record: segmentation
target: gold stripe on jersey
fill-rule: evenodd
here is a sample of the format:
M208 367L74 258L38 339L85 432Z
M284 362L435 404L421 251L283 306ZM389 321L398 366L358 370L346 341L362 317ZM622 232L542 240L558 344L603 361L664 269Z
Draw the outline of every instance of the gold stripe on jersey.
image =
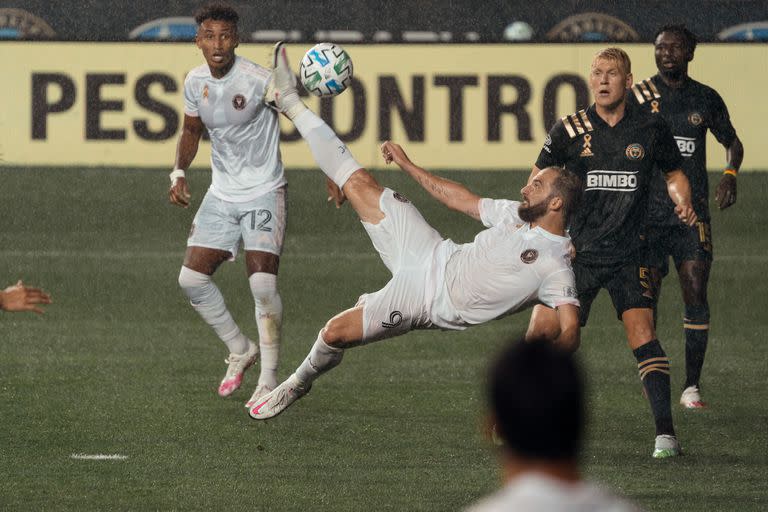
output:
M561 118L562 121L570 137L574 138L578 135L584 134L593 130L593 126L589 120L585 110L581 110L573 114L570 114Z
M570 116L565 116L561 118L562 122L568 133L571 138L575 137L576 133L573 127L572 127L568 118Z
M655 85L652 81L651 79L646 79L648 80L645 80L646 85L649 87L653 94L655 99L657 99L661 98L661 95Z
M593 127L587 115L585 110L581 110L577 113L581 118L587 130L588 131L592 131Z
M573 115L569 116L577 130L578 134L582 134L586 131L583 126L580 119L579 119L578 115Z
M643 104L646 101L644 97L639 88L638 84L634 84L631 88L639 104Z
M645 79L632 86L632 90L639 104L643 104L648 100L657 99L661 98L659 91L650 79Z

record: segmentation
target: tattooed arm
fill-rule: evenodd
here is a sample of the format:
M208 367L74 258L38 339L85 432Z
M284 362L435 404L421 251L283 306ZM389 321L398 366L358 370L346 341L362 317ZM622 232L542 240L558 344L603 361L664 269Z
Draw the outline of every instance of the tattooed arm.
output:
M381 147L382 155L386 163L394 162L436 199L451 209L461 212L475 219L480 221L479 202L481 197L473 193L462 184L430 173L412 162L405 153L400 145L387 140Z

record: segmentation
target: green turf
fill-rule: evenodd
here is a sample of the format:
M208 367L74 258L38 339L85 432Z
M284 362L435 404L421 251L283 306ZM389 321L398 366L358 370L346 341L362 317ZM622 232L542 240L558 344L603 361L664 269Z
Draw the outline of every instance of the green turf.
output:
M497 487L496 456L480 437L483 371L488 359L506 340L525 329L525 313L461 333L419 332L348 352L342 365L316 383L312 393L280 417L265 423L250 421L241 405L255 386L256 373L247 374L244 388L229 399L219 399L214 392L225 368L226 350L185 302L176 282L190 221L209 179L205 172L191 172L194 207L184 211L166 204L167 173L147 170L17 169L0 169L0 278L3 286L20 278L50 290L55 300L44 316L5 313L0 316L0 509L5 510L393 510L456 510ZM711 281L712 331L703 384L709 410L689 414L675 405L675 422L687 455L674 460L651 460L653 432L649 408L641 395L635 364L605 294L598 298L579 353L589 375L590 420L583 467L588 478L608 484L651 510L767 510L768 413L765 403L768 318L766 307L768 237L764 233L768 218L763 202L768 193L768 175L749 174L739 177L740 199L732 211L713 213L716 262ZM317 172L289 172L289 226L279 281L286 313L281 378L301 361L326 319L387 282L387 273L348 206L339 212L327 204ZM430 222L456 241L469 241L480 226L458 214L446 212L399 173L385 172L377 176L415 201ZM680 297L674 276L665 283L659 332L673 365L674 400L683 381L683 352ZM216 278L236 319L250 336L257 336L243 262L223 266ZM525 173L450 173L482 194L516 197ZM124 461L71 460L74 453L128 455Z

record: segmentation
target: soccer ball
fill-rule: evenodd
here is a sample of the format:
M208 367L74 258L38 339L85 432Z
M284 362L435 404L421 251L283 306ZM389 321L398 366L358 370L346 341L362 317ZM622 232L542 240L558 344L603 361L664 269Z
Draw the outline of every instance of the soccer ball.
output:
M306 52L301 62L299 70L299 78L304 88L313 95L323 97L335 96L344 91L350 85L353 75L353 63L346 51L338 45L330 43L318 43Z

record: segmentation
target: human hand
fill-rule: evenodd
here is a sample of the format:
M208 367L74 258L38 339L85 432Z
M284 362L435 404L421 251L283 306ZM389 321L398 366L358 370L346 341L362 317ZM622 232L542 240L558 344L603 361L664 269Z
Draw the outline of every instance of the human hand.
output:
M52 302L50 296L39 288L27 287L19 280L16 285L8 287L0 293L0 309L8 311L31 311L40 314L44 311L36 305L41 304L49 304Z
M681 205L677 205L674 210L681 222L689 226L693 226L698 219L695 212L690 204L683 204Z
M178 177L173 182L169 190L169 200L172 204L186 208L188 207L191 196L185 177Z
M737 180L735 176L728 174L723 174L723 175L716 189L715 197L720 210L725 209L735 204L737 196Z
M382 155L386 164L393 162L402 167L402 166L411 162L410 160L400 145L390 141L385 141L380 147Z
M330 179L331 178L326 177L326 188L328 196L327 200L329 202L333 201L337 209L341 207L347 199L344 193L338 185Z

